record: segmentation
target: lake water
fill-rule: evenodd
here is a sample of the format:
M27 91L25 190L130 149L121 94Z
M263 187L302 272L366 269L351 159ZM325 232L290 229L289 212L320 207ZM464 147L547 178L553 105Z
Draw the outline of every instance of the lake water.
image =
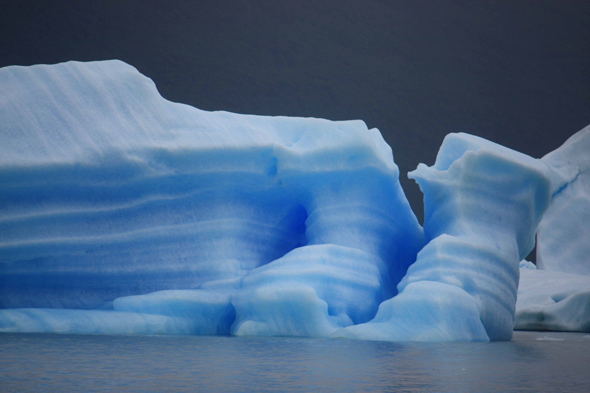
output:
M570 333L516 332L511 342L475 343L396 343L319 339L210 337L188 336L119 336L28 334L0 334L0 392L72 392L115 391L134 392L187 391L222 392L289 392L312 391L345 392L411 392L415 391L438 392L590 392L590 335Z

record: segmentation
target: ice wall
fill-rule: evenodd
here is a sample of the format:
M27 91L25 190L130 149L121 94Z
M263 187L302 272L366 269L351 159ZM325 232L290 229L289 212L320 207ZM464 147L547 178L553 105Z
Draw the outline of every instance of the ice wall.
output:
M240 318L236 334L258 334L263 331L244 328L261 322L265 332L285 333L284 327L268 328L276 318L312 318L317 309L310 309L307 300L322 307L324 321L336 322L333 329L372 318L380 301L390 297L423 244L423 233L401 189L391 150L376 129L368 130L362 121L333 122L329 120L241 115L224 112L208 112L162 99L151 80L120 60L88 63L71 62L49 66L0 68L0 291L0 308L13 310L0 311L0 331L51 331L67 325L67 332L157 332L228 333L235 317ZM289 297L291 314L274 314L268 304L281 312L281 298ZM305 266L307 271L296 279L282 273ZM307 324L300 330L287 330L293 334L306 334ZM352 287L358 290L353 297L346 291ZM240 292L232 306L231 299L238 288ZM104 322L90 329L97 317Z
M560 147L541 159L554 169L552 180L554 184L554 194L550 205L539 227L537 238L537 263L540 269L590 276L590 212L590 125L571 137Z
M417 181L424 194L425 210L425 222L424 227L427 244L420 252L417 259L398 286L399 295L381 304L376 318L371 322L346 328L331 335L337 337L398 341L405 340L461 340L470 341L509 340L512 335L519 274L519 262L534 248L536 228L550 202L551 186L548 167L540 161L472 135L462 134L449 134L441 146L434 167L422 165L408 175Z

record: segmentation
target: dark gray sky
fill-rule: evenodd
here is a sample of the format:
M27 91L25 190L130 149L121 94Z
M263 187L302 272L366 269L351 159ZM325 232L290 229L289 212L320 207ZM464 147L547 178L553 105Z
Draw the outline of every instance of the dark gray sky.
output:
M431 165L444 136L450 132L469 132L539 158L562 144L569 136L590 123L590 1L541 0L471 1L383 1L379 0L347 1L292 0L130 1L12 1L0 0L0 66L120 58L154 80L164 98L206 109L266 115L312 116L336 120L363 119L369 127L378 127L393 150L396 163L400 166L402 184L417 215L422 219L422 195L417 186L405 176L421 162Z

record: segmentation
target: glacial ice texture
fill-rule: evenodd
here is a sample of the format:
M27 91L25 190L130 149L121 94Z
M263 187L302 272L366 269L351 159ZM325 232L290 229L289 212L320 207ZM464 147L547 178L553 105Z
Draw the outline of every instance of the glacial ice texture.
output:
M541 159L549 166L552 182L552 200L539 226L537 237L537 263L539 270L521 269L521 277L516 308L515 330L590 331L590 241L590 169L590 125L571 137L560 147ZM521 267L535 267L523 262Z
M341 327L371 320L379 303L395 294L397 285L424 244L423 233L401 189L392 153L377 129L368 130L363 122L241 115L224 112L208 112L162 99L152 81L121 61L73 63L0 68L0 309L0 331L56 331L87 333L229 334L326 335Z
M421 164L409 176L417 181L424 194L425 210L424 232L427 244L420 252L417 259L398 286L399 295L381 304L374 320L368 323L349 327L333 333L333 337L399 341L407 340L434 341L443 340L468 341L509 340L512 336L519 272L519 262L534 248L536 228L550 201L551 184L547 166L540 161L475 136L464 134L448 134L441 147L434 166L430 167Z
M521 268L515 319L515 330L575 331L590 332L590 276L534 269L534 265L530 264Z
M590 209L590 125L571 137L560 147L541 159L554 169L552 179L554 186L554 194L550 205L539 227L537 237L537 263L540 269L575 274L590 276Z

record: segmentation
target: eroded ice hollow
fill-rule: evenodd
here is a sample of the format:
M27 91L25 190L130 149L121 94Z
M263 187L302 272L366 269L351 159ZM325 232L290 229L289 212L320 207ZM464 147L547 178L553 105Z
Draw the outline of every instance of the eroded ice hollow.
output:
M0 68L0 309L0 331L94 333L233 334L325 335L348 325L372 320L380 303L395 294L397 285L423 245L424 235L401 189L391 150L376 129L368 130L362 121L334 122L320 119L256 116L204 111L162 99L152 81L121 61L106 61Z

